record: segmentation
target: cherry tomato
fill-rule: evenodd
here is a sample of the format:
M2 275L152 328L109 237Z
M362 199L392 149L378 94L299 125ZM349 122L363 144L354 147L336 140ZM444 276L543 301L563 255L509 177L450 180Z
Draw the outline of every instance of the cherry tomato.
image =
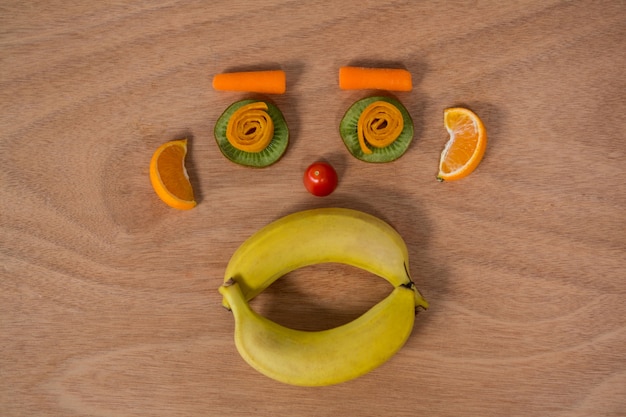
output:
M315 162L306 169L303 180L306 188L310 193L316 196L326 196L332 193L336 187L338 182L338 177L334 168L329 164L325 162Z

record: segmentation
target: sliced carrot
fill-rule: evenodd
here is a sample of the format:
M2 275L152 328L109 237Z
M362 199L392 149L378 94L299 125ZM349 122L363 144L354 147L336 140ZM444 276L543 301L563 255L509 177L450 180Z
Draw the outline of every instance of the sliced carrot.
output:
M272 94L283 94L286 90L286 76L284 71L280 70L267 70L265 71L252 71L240 72L222 73L214 75L212 83L214 89L221 91L241 91Z
M372 89L396 91L412 91L412 82L411 73L404 69L380 68L371 68L344 66L339 68L339 87L344 90L367 89Z

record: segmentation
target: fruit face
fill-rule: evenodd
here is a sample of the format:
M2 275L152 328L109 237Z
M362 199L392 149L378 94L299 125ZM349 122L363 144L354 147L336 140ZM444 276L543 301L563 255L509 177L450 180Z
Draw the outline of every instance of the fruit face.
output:
M303 180L305 187L311 194L322 197L331 194L336 188L338 181L338 177L334 168L329 164L325 162L315 162L306 169L304 175Z

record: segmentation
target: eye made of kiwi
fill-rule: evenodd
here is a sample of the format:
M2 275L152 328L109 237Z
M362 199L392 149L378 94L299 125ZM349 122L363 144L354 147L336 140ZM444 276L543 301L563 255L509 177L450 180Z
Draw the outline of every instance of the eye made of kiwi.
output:
M289 132L287 124L281 111L271 102L247 99L232 103L217 120L214 130L214 135L218 146L223 155L232 162L245 166L259 168L266 167L275 163L282 157L288 147L289 137Z
M340 123L340 134L345 145L350 153L358 159L366 162L379 163L390 162L399 158L406 152L413 138L414 130L412 118L406 109L398 100L391 97L374 96L359 100L352 105L346 112Z

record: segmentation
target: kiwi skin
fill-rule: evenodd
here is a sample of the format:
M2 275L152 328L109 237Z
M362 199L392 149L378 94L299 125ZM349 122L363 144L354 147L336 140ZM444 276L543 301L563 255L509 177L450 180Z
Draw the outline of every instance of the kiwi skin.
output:
M278 107L269 101L253 99L244 99L231 104L222 114L215 123L214 134L218 147L223 155L232 162L244 166L256 168L261 168L269 166L277 162L284 154L288 146L289 140L289 132L287 124L282 113ZM226 136L226 131L229 120L233 113L242 106L259 101L263 101L268 107L267 111L274 124L274 136L266 148L259 152L247 152L237 149L231 145Z
M372 163L384 163L393 161L399 158L406 152L412 141L414 133L413 121L407 109L395 98L383 96L371 96L357 101L347 110L340 123L339 130L344 143L350 153L359 160ZM372 153L368 155L362 151L358 140L357 126L359 118L365 108L376 101L384 101L396 106L403 116L404 127L396 140L388 146L383 148L379 148L371 147Z

